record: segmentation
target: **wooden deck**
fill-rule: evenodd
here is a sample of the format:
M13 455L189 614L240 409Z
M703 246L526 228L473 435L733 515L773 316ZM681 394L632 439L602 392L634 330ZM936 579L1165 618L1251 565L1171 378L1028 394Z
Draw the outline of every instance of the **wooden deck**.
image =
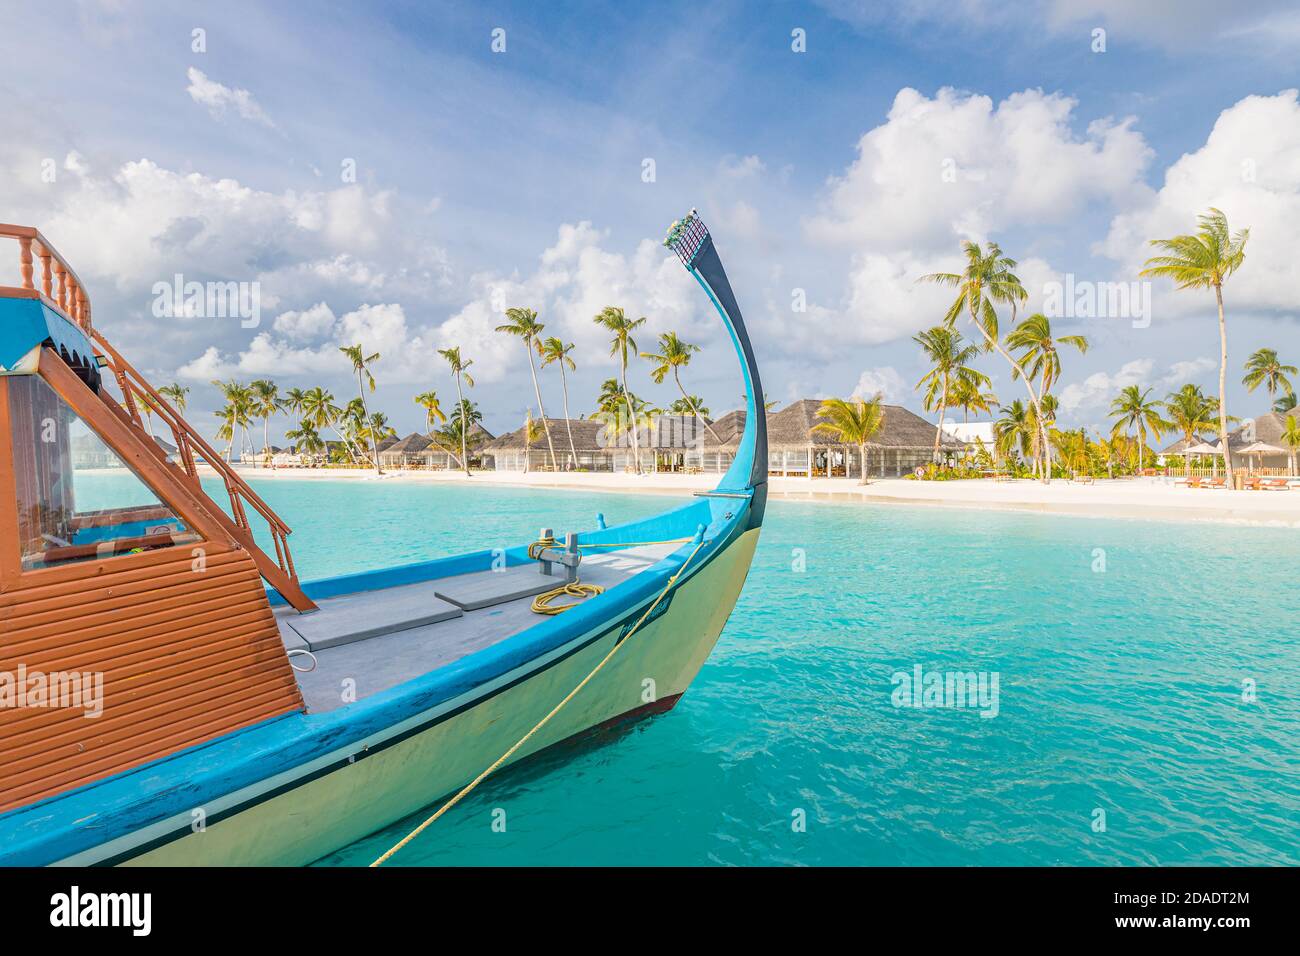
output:
M519 633L545 619L531 611L531 596L519 596L498 604L465 611L435 622L424 622L424 616L447 605L436 594L456 590L456 585L492 572L482 572L381 590L362 592L321 600L319 613L302 615L283 605L274 611L286 649L312 649L298 630L318 614L329 614L337 620L377 619L377 608L385 608L385 626L354 640L312 650L318 662L314 671L296 671L296 676L309 712L326 712L450 664ZM669 554L679 545L668 543L585 557L579 569L580 580L612 589ZM544 577L536 567L526 565L518 569L554 588L563 582L562 576ZM301 667L309 659L295 656L294 663Z

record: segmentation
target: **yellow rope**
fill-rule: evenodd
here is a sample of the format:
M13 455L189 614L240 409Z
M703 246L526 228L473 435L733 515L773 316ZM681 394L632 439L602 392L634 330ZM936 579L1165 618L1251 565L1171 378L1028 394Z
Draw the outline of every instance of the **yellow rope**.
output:
M577 578L573 582L565 584L536 596L532 602L531 609L534 613L552 616L562 613L576 606L576 602L563 605L550 605L551 601L559 597L568 596L581 600L588 596L595 596L603 593L605 589L601 586L582 582Z
M576 547L580 550L592 548L619 548L649 546L674 543L683 543L693 540L692 536L682 538L640 542L612 542L577 544ZM544 538L540 538L527 546L527 554L530 559L538 559L544 550L555 547L559 544L552 535Z
M530 607L534 613L551 616L558 615L576 606L577 601L562 605L551 604L555 599L568 596L579 600L604 593L604 588L598 585L583 583L576 577L574 581L545 592L535 597ZM578 544L578 549L644 546L686 542L694 539L690 537L649 542L622 542ZM557 546L557 541L552 535L538 538L526 548L529 559L539 559L544 551Z
M521 738L490 766L399 842L369 865L373 868L381 866L445 813L458 803L513 755L581 691L639 629L674 585L688 565L705 543L702 539L678 569L669 579L664 588L645 612L621 640L616 641L611 649L591 671L548 713Z
M606 547L629 547L648 546L673 543L683 543L694 540L691 536L674 539L669 539L658 541L634 542L617 542L599 543L577 544L578 549Z

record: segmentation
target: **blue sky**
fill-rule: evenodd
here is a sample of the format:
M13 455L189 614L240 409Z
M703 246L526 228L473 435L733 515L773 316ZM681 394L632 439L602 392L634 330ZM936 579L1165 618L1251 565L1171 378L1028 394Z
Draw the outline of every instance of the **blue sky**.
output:
M0 144L0 219L41 225L89 282L100 328L155 378L192 384L194 419L205 425L217 399L208 379L272 377L284 387L324 384L346 397L350 384L337 346L359 339L381 354L379 403L403 434L421 423L411 394L454 389L435 349L459 343L481 373L474 394L494 432L517 427L534 401L521 346L493 332L501 304L534 306L551 331L578 343L573 412L590 412L599 382L615 370L589 317L606 303L648 318L643 349L668 328L705 347L685 376L716 414L739 403L739 375L715 319L658 240L669 221L696 205L712 227L751 325L772 399L875 391L918 408L912 386L925 369L910 336L942 316L943 294L914 283L922 272L955 267L961 238L995 239L1020 260L1034 309L1048 281L1131 281L1151 237L1190 230L1197 214L1215 203L1253 233L1246 266L1227 290L1234 384L1248 352L1266 345L1298 360L1295 245L1300 214L1300 113L1294 89L1300 18L1283 4L1076 0L794 4L158 4L85 0L32 13L0 8L0 123L17 134ZM1150 327L1115 318L1057 318L1056 332L1088 334L1094 348L1068 360L1059 390L1065 424L1102 424L1112 394L1131 382L1166 392L1188 380L1213 385L1217 347L1212 297L1154 285ZM256 329L225 318L154 316L152 286L178 273L187 279L259 282L264 306ZM666 405L676 396L636 366L632 387ZM993 356L981 360L1002 399L1022 397ZM1233 412L1253 415L1267 403L1233 385ZM545 375L548 413L559 414L559 381ZM791 50L794 29L805 31L806 52ZM490 48L496 28L505 30L505 52ZM193 50L193 29L204 29L205 51ZM1095 29L1105 29L1105 52L1094 52ZM809 308L792 310L799 289Z

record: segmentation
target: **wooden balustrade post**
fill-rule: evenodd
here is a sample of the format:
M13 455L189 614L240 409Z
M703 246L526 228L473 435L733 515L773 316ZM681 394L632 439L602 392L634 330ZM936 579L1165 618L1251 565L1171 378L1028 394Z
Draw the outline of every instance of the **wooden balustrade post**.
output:
M43 250L40 256L42 268L41 278L42 282L42 293L46 299L52 299L52 257L48 250Z
M67 312L67 272L61 263L56 265L55 270L58 282L57 293L57 304L62 311Z
M20 261L21 287L25 289L34 289L33 272L32 238L22 236L19 240L20 250Z

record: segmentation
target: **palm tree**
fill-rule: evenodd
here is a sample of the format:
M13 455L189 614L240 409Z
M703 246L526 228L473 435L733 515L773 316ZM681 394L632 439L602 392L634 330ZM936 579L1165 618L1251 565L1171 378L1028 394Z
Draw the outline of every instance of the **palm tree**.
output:
M286 390L284 397L281 401L281 408L288 413L299 416L303 413L305 392L302 389L294 387Z
M282 409L278 393L278 389L274 382L264 379L253 381L250 386L250 412L253 417L261 418L263 422L263 454L268 461L270 457L269 434L269 419Z
M467 448L477 442L474 436L474 427L482 421L483 415L474 402L464 398L457 409L453 409L447 425L442 434L446 442L454 447L458 445L462 447L462 454L466 456L461 464L467 463Z
M426 433L433 434L435 422L444 424L447 420L447 416L440 407L440 401L435 390L431 390L414 396L414 402L425 411Z
M1018 360L1002 345L995 303L1009 304L1013 322L1017 304L1026 300L1028 294L1013 270L1017 261L1003 255L998 243L989 242L986 250L977 243L963 240L962 249L967 264L961 273L934 273L920 277L919 281L931 282L958 289L958 295L942 321L951 326L964 311L983 338L986 350L997 351L1013 369L1013 376L1024 380L1034 415L1041 432L1045 425L1039 398L1032 381ZM1039 443L1045 447L1047 441L1046 432L1042 432ZM1044 473L1043 480L1050 483L1050 474Z
M1275 398L1276 393L1280 390L1294 398L1294 389L1287 376L1297 374L1298 370L1296 366L1282 364L1278 358L1276 350L1261 348L1250 356L1245 366L1247 373L1242 381L1252 393L1261 383L1265 386L1271 400Z
M1229 486L1233 480L1232 460L1227 435L1228 416L1226 406L1227 339L1222 290L1223 283L1242 265L1249 229L1230 234L1226 216L1219 209L1211 208L1208 213L1198 217L1199 231L1194 235L1181 235L1168 239L1151 240L1150 244L1169 254L1149 258L1140 274L1173 278L1178 289L1213 288L1217 302L1220 339L1219 412L1219 436Z
M183 414L187 405L187 396L191 389L187 386L183 386L174 382L158 389L159 394L168 399L178 413Z
M866 445L884 424L884 416L881 393L877 393L873 398L865 401L859 398L851 400L835 399L824 400L817 409L817 417L827 419L817 423L810 429L811 433L827 434L843 444L855 444L859 449L861 475L860 484L868 485Z
M386 413L378 411L370 414L369 418L364 421L363 432L376 445L386 439L396 437L396 431L389 423Z
M613 333L610 355L620 357L620 375L624 402L629 420L635 421L634 408L627 384L628 350L636 351L637 347L631 333L648 321L643 316L633 321L627 318L622 308L609 306L594 317L593 321ZM639 454L638 428L632 423L630 430L635 473L639 475L643 474Z
M141 392L136 394L136 400L144 414L147 432L150 438L155 438L152 428L152 413L158 410L157 402L147 393Z
M1023 459L1029 457L1030 451L1037 439L1037 427L1034 422L1032 408L1027 408L1022 400L1016 399L1008 406L998 408L1003 417L994 422L993 430L996 450L1002 459L1009 462L1013 454Z
M439 353L449 364L456 379L458 396L458 403L457 410L453 417L464 409L466 405L463 393L462 381L473 388L474 380L467 370L474 362L462 358L459 347L452 347L444 349L440 349ZM460 438L462 464L467 478L471 475L468 464L467 449L467 429L461 429Z
M1181 434L1187 446L1191 445L1200 434L1214 428L1217 416L1217 401L1206 397L1199 386L1189 383L1177 391L1171 392L1161 406L1167 414L1169 424ZM1190 456L1184 454L1184 476L1190 475Z
M367 383L372 394L376 388L376 381L369 367L380 359L380 354L376 352L365 356L361 343L353 346L340 347L340 351L344 353L352 363L353 369L357 376L363 420L369 419L369 414L365 399L365 387ZM376 475L383 475L379 459L374 434L369 437Z
M618 413L620 408L624 403L624 393L617 378L610 378L603 381L596 405L597 411L607 413Z
M1159 413L1162 403L1148 399L1152 389L1142 390L1138 385L1131 385L1124 388L1112 403L1109 414L1116 419L1112 432L1112 436L1135 429L1138 442L1138 471L1143 470L1145 450L1147 446L1148 432L1157 441L1163 432L1171 430L1174 426L1169 422L1161 418Z
M982 391L979 383L966 381L960 378L953 383L950 403L952 407L963 409L965 420L969 424L970 411L974 411L989 414L998 403L997 397L994 393Z
M1034 313L1023 320L1005 337L1008 348L1021 351L1018 359L1028 375L1038 379L1040 399L1045 400L1061 373L1059 347L1063 345L1074 347L1082 354L1087 352L1089 343L1086 337L1079 335L1070 335L1053 338L1050 320L1042 313ZM1044 446L1046 468L1049 474L1051 469L1050 444Z
M359 462L370 462L363 450L367 440L366 427L368 416L365 404L360 397L350 399L343 409L338 421L341 425L341 437L345 440L349 462L355 465Z
M674 400L669 407L670 414L679 415L696 415L706 418L710 415L710 410L703 404L703 400L697 396L689 396L685 398Z
M651 373L652 380L657 384L661 384L666 376L671 373L684 401L690 409L689 413L698 420L704 421L705 426L717 441L721 440L685 390L680 380L680 369L689 364L692 354L701 351L699 346L684 342L673 330L658 335L659 351L655 353L640 353L642 358L650 360L655 366Z
M563 403L567 434L570 443L573 468L577 466L578 459L572 432L568 398L566 369L575 370L576 366L569 354L575 347L574 343L565 344L559 337L550 337L539 344L539 353L542 359L542 368L556 362L559 366L562 380Z
M326 447L318 431L309 421L304 420L299 423L297 428L286 431L284 436L293 442L300 458L305 454L313 456L320 454Z
M1300 423L1295 415L1291 414L1286 417L1286 425L1281 435L1281 439L1288 449L1289 453L1289 474L1294 477L1297 473L1297 452L1300 448Z
M1273 404L1273 411L1279 413L1286 413L1294 410L1297 406L1297 397L1293 394L1284 394L1276 399Z
M524 473L528 473L530 469L531 453L531 445L541 436L542 430L540 424L532 416L530 407L526 411L525 423L523 427L524 455Z
M252 402L251 390L246 386L234 381L224 383L215 379L212 384L220 390L227 404L216 414L222 419L223 424L217 435L219 439L228 441L224 457L229 463L234 444L242 428L246 434L250 421L250 410Z
M542 424L546 436L552 470L557 472L558 466L541 396L534 357L534 351L540 351L540 334L545 326L537 321L538 313L531 308L508 308L505 313L510 322L497 327L496 331L516 336L523 340L528 356L531 375Z
M980 351L974 344L964 344L961 333L947 325L939 325L914 336L913 341L921 346L932 367L915 386L918 390L924 387L923 406L928 412L938 408L939 414L932 455L934 461L940 461L940 444L946 409L953 402L956 380L966 381L977 391L982 386L990 383L986 375L968 367Z
M304 422L318 431L326 427L332 428L350 452L350 445L338 425L344 411L334 403L335 399L331 392L316 385L301 393L299 400L300 410Z

